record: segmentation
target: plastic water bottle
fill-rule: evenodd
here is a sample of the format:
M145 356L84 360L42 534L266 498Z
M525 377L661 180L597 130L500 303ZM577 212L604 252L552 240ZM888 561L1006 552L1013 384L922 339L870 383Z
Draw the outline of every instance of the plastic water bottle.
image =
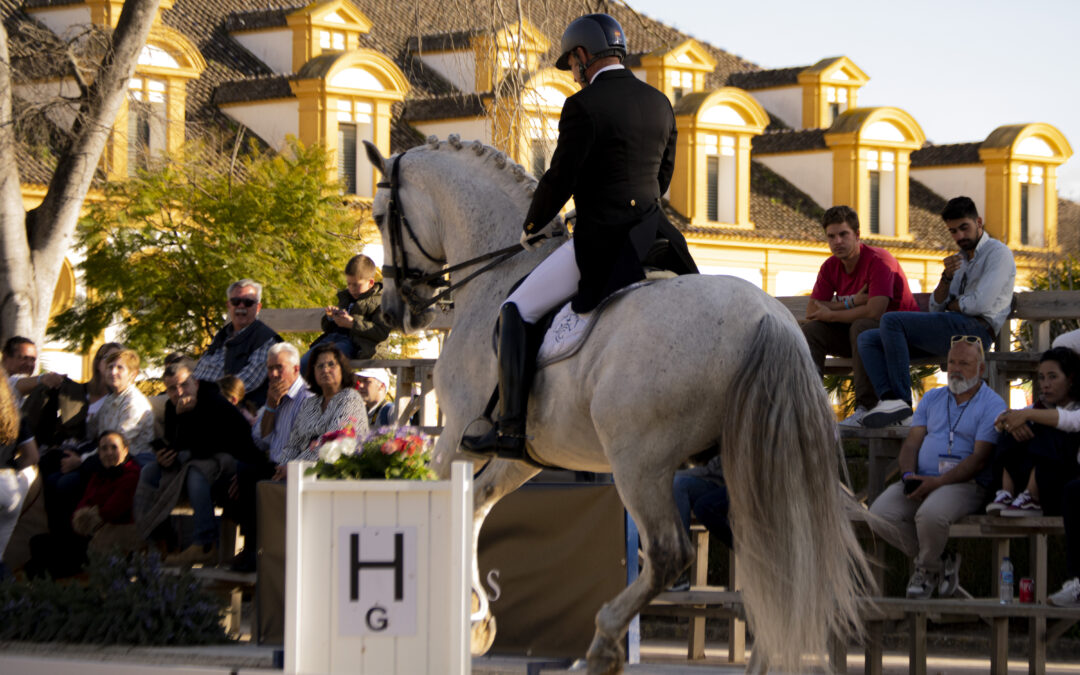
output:
M1009 604L1013 602L1014 568L1009 558L1005 557L1002 561L1000 568L999 593L999 600L1001 604Z

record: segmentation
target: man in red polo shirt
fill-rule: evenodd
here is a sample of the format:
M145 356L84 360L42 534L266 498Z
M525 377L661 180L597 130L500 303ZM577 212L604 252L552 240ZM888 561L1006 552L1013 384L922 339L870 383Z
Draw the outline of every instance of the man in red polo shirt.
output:
M877 397L859 356L857 345L858 334L878 327L880 317L887 311L919 311L903 271L894 257L887 250L863 244L860 240L858 215L850 207L841 205L829 208L821 220L832 256L821 265L802 328L819 372L823 371L825 358L828 354L852 358L856 404L855 412L839 424L846 426L860 426L863 415L877 404Z

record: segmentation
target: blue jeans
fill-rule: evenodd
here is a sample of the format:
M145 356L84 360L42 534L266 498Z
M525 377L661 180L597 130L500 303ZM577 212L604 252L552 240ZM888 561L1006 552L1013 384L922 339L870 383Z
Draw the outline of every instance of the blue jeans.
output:
M858 336L859 353L879 400L900 399L910 405L912 400L911 393L910 362L912 356L944 356L948 354L952 337L956 335L973 335L982 338L984 352L990 348L993 338L980 319L957 312L888 312L881 317L879 328L865 331Z
M185 485L189 502L193 510L193 543L204 545L211 545L217 541L217 529L214 516L214 508L211 495L211 484L204 474L194 467L187 471ZM148 483L152 487L156 488L160 485L163 468L155 461L144 466L140 475L140 481Z
M696 475L691 475L680 471L676 473L673 485L674 498L679 515L685 528L689 532L691 513L691 507L693 503L706 494L718 488L719 484L715 481Z
M733 549L733 537L729 522L729 499L726 487L714 485L713 489L694 501L692 508L699 521L705 526L709 533L721 540L729 549Z
M352 359L355 352L355 348L349 336L335 333L325 334L316 340L311 346L312 349L321 344L332 344L338 347L343 353L347 359ZM310 349L302 355L300 362L300 372L302 377L307 371L307 364L310 358L311 350Z

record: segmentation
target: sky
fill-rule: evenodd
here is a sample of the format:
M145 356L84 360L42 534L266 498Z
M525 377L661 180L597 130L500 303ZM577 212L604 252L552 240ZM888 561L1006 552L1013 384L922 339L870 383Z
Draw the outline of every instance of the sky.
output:
M812 64L828 56L849 56L871 79L858 93L858 106L893 106L905 110L919 122L929 141L938 144L981 141L999 125L1045 121L1061 131L1080 156L1080 89L1076 73L1080 65L1080 0L909 0L885 3L879 0L832 0L826 4L797 0L625 0L633 9L767 69ZM1080 202L1080 157L1074 156L1059 168L1058 195ZM633 52L634 27L624 26Z

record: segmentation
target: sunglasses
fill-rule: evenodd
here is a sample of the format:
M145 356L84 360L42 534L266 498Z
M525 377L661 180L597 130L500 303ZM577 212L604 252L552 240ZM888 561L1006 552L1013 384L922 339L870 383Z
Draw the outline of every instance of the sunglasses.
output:
M253 307L258 302L254 299L250 298L233 297L235 298L229 298L229 303L234 307L238 307L243 306L249 308Z
M981 350L983 347L982 339L978 336L966 335L955 335L951 337L950 347L961 342L977 345Z

